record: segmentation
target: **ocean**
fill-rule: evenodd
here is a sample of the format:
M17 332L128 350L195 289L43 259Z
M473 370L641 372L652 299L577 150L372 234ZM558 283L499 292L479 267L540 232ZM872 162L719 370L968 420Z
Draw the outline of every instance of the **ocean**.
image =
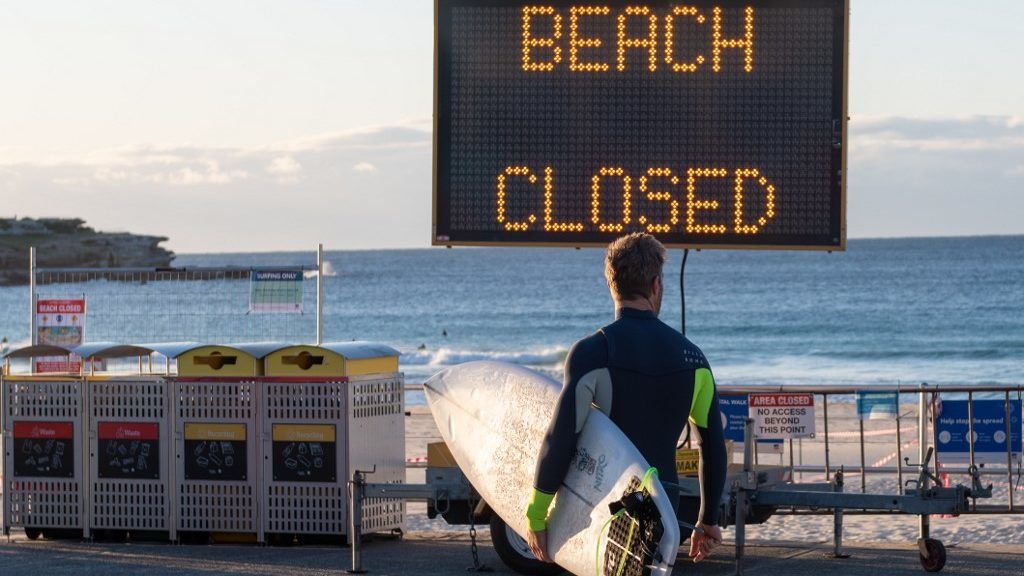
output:
M850 240L846 252L690 251L685 274L687 336L703 349L720 384L917 384L1022 383L1024 379L1024 236L993 237ZM573 342L612 320L614 311L603 277L603 251L596 249L508 248L461 248L408 250L330 251L325 255L334 274L325 277L324 340L364 339L387 343L402 351L401 365L408 383L420 382L443 367L476 359L495 359L522 364L560 378L562 363ZM176 266L313 264L310 253L180 255ZM28 300L26 287L0 287L0 334L16 344L27 341ZM680 326L679 272L682 250L671 250L665 273L666 292L660 318L674 327ZM190 299L174 299L175 313L202 310L202 291ZM122 318L117 329L129 335L134 328ZM218 342L216 326L200 339ZM158 284L144 287L151 291L175 289ZM90 286L77 285L73 291L89 295ZM94 323L86 335L103 331ZM248 302L236 302L222 305L245 307ZM236 340L235 334L223 334L224 341ZM90 316L98 304L90 300Z

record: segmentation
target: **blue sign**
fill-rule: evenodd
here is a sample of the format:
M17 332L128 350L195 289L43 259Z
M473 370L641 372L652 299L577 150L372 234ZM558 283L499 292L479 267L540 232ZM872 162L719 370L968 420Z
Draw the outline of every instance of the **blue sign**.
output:
M857 409L858 417L862 420L889 419L895 419L898 409L898 392L880 392L858 391L857 396Z
M740 396L720 396L719 401L725 438L741 445L744 441L744 429L745 421L748 417L748 395ZM782 444L782 440L757 440L760 445L778 445L779 450Z
M994 400L973 400L973 422L975 462L1005 463L1007 456L1007 431L1005 402L1001 399ZM968 425L968 400L941 400L936 429L938 444L939 461L965 462L969 460ZM1019 459L1021 451L1021 400L1012 400L1010 404L1010 443L1015 459Z

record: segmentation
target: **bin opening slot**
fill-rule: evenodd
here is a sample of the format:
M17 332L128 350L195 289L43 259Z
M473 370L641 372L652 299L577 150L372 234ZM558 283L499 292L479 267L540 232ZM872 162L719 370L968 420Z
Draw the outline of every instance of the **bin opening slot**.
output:
M298 367L302 370L308 370L314 366L324 365L324 355L314 355L306 351L301 351L298 355L282 357L282 363L286 365L294 365Z
M237 362L237 356L231 355L224 355L218 351L214 351L208 356L197 356L193 357L193 361L194 365L203 365L208 366L214 370L220 370L226 365L235 365Z

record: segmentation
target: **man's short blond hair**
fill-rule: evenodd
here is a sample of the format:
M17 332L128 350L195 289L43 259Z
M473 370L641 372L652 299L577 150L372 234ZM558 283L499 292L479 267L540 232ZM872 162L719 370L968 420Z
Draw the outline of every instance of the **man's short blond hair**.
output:
M620 237L607 246L605 261L605 276L609 287L615 299L622 300L652 297L651 288L654 279L661 276L663 266L666 260L666 248L651 234L637 232Z

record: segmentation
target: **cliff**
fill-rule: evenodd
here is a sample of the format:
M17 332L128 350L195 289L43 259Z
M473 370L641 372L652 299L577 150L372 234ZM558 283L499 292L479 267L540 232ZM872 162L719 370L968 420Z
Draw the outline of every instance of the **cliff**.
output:
M44 268L131 267L168 267L175 254L159 245L168 238L156 236L145 236L126 233L103 233L85 225L84 220L51 218L39 219L24 218L18 219L0 219L0 285L28 284L29 280L29 246L36 246L37 267Z

